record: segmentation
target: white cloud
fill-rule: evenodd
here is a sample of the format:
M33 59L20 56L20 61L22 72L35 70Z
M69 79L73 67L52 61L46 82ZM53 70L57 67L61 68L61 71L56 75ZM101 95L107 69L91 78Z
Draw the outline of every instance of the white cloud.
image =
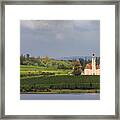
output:
M31 20L21 20L21 24L24 28L25 27L32 29L44 28L49 26L49 23L46 21L34 20L35 21Z

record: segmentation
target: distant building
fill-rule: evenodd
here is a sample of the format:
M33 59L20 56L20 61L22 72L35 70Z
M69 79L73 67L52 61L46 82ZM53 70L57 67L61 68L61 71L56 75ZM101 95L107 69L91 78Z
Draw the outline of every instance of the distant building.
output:
M100 75L100 65L96 65L96 58L94 54L93 53L92 59L92 63L88 63L85 68L84 71L84 75Z

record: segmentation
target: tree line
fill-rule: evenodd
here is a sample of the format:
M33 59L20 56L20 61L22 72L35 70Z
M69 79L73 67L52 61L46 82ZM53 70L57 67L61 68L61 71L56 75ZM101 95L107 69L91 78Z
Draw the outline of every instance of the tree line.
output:
M67 69L72 70L72 74L77 75L81 75L82 71L84 71L86 64L91 63L91 59L87 59L86 57L84 58L80 58L76 60L75 59L73 60L57 60L53 58L49 58L48 56L42 57L31 57L30 54L26 54L26 55L21 54L20 59L20 65L30 65L44 67L54 69L61 69L65 70ZM100 64L100 57L96 57L96 64Z

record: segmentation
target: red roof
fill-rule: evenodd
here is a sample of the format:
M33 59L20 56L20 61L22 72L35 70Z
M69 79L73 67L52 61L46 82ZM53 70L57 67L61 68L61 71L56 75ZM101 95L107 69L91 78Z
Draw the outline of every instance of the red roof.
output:
M92 69L92 64L90 63L88 63L85 68L88 69Z
M86 69L92 69L92 65L93 64L90 63L86 64L85 70ZM96 65L96 69L100 69L100 65Z

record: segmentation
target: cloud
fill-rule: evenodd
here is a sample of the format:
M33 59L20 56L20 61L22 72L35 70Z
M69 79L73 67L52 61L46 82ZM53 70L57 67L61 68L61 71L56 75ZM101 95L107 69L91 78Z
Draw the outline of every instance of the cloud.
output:
M93 21L86 20L82 21L84 20L80 21L72 21L74 22L74 26L76 30L85 31L94 31L98 30L99 31L100 27L99 29L100 25L99 27L100 24L100 21L98 20L91 20Z
M30 29L35 29L48 27L49 25L50 24L46 21L45 23L45 21L33 20L21 20L21 26L26 27Z
M99 57L100 51L100 21L96 20L22 20L21 23L21 27L20 25L21 31L20 35L21 39L21 53L24 54L29 51L30 54L34 56L42 56L46 55L55 56L65 56L72 55L70 56L77 55L85 55L92 51L96 53Z
M82 31L83 29L83 31L88 30L99 30L99 26L100 22L99 20L61 20L63 21L59 20L21 20L21 25L22 27L26 27L30 29L43 29L48 30L46 29L50 30L54 30L56 27L56 30L62 29L60 30L69 29L77 29Z

